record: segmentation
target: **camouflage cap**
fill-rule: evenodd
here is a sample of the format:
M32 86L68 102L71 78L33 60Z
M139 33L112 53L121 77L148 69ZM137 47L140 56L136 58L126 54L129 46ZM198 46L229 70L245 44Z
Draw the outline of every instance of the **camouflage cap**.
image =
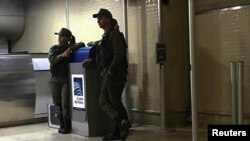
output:
M65 28L60 28L62 29L58 32L54 33L54 34L67 37L70 38L72 35L71 31L69 29Z
M107 17L111 19L112 19L112 15L110 11L106 9L101 8L98 13L94 14L93 13L93 18L102 17Z

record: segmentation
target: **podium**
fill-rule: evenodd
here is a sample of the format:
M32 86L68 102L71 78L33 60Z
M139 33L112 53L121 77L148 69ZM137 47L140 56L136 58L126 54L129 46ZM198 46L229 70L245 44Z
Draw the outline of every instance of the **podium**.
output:
M100 108L99 103L99 98L101 83L101 79L95 65L91 65L83 68L81 63L70 63L69 67L70 73L70 85L71 97L72 127L72 133L78 135L90 137L99 136L104 136L112 131L113 123L104 111Z

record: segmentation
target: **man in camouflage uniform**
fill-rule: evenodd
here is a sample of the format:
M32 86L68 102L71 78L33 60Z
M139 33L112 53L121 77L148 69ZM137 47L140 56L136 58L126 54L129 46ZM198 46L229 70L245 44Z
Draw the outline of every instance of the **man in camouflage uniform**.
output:
M101 90L99 98L99 102L101 107L115 123L115 127L113 131L109 134L103 137L103 140L115 140L120 139L123 141L127 138L129 131L131 125L128 119L127 113L122 102L121 98L123 90L125 86L127 73L127 67L126 48L126 44L122 35L120 31L114 28L114 20L111 13L106 9L101 9L98 13L93 15L94 18L97 18L100 28L104 29L104 33L102 39L98 41L99 45L97 47L97 53L95 62L96 62L98 69L102 78ZM93 60L92 59L83 61L83 65L89 64Z

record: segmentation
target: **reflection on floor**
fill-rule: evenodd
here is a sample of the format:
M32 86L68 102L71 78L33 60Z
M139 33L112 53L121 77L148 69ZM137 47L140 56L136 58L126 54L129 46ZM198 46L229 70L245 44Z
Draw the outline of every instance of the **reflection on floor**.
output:
M52 128L48 127L48 123L38 123L40 124L35 124L20 126L4 128L0 128L0 141L100 141L103 139L100 137L84 137L72 134L63 135L57 133L57 129ZM192 141L192 132L191 128L180 128L176 129L176 132L170 133L160 133L153 131L157 128L156 127L142 126L137 126L131 128L129 137L128 137L127 141ZM203 130L199 130L199 141L207 141L207 132L204 128Z

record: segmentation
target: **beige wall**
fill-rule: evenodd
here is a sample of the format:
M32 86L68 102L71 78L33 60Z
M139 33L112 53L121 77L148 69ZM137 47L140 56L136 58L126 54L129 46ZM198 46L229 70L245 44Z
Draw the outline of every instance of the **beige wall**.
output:
M167 50L167 59L166 63L164 67L165 71L165 82L166 108L168 113L170 113L166 115L173 115L172 122L178 122L175 124L183 124L187 115L190 111L190 105L189 82L189 61L188 30L188 9L187 5L188 5L187 1L179 0L170 0L169 5L163 6L163 22L162 26L163 34L163 40L166 44Z
M157 0L149 2L137 0L134 4L129 3L128 10L128 32L129 70L129 76L130 84L129 88L131 97L131 105L133 110L146 111L154 111L159 112L160 108L159 89L159 68L156 63L155 52L155 44L158 40L157 21ZM159 115L152 117L151 113L140 114L138 115L135 111L134 115L135 120L149 124L150 123L159 125Z
M20 40L12 42L12 51L28 51L31 53L47 53L51 46L57 44L57 36L54 35L54 33L59 31L62 27L66 27L66 17L65 0L25 0L25 30L23 35ZM69 27L75 37L77 42L83 42L87 43L94 40L99 40L103 34L103 30L98 27L97 20L92 17L93 14L98 12L100 8L107 8L113 13L113 17L117 19L122 31L124 26L123 22L122 9L122 1L109 0L101 1L87 1L73 0L69 0Z
M22 37L17 41L12 44L12 50L13 52L20 51L27 51L31 53L46 53L50 50L48 49L53 45L57 44L57 36L54 35L54 32L58 32L59 31L61 27L65 27L66 25L65 10L65 1L63 0L26 0L24 1L25 25L25 29Z
M199 12L200 11L204 11L208 10L217 9L228 7L237 6L239 5L250 4L250 1L248 0L195 0L194 2L195 6L195 10Z
M249 94L250 86L249 64L250 58L250 43L249 39L250 29L249 27L250 23L250 6L245 7L237 10L211 11L207 13L201 14L195 16L195 41L196 45L195 50L196 50L195 55L197 61L196 70L197 74L196 83L197 101L199 115L203 117L202 125L217 123L232 123L231 115L232 99L230 77L230 63L234 61L245 61L244 92L245 92L244 101L244 117L249 120L245 122L249 124L250 107L248 102L250 98Z
M141 1L137 1L137 5L129 6L128 10L129 50L130 73L131 83L130 88L133 104L133 108L137 108L143 110L160 111L159 80L159 66L156 62L155 53L155 44L158 40L157 13L157 1L155 0L150 3L145 3ZM164 66L165 72L164 71L165 77L165 89L166 117L168 122L168 126L184 125L186 116L190 109L189 81L188 60L188 19L187 2L180 0L172 0L169 5L164 5L162 13L163 19L162 26L163 40L166 44L167 50L167 60ZM136 115L136 118L149 123L160 124L160 116L151 113L145 113L140 115L141 116Z
M134 67L130 68L130 72L135 72L130 74L131 82L130 89L131 87L131 94L133 97L133 107L135 108L151 110L159 110L159 104L157 103L158 99L158 76L157 72L158 68L155 62L155 56L154 45L157 40L157 15L156 11L157 11L156 3L154 0L151 4L147 4L147 9L146 7L146 3L142 1L138 1L138 5L134 6L128 7L128 22L129 20L128 26L129 54L129 58L130 64Z
M188 51L189 53L188 38L188 15L187 2L180 0L170 0L170 5L167 6L163 6L163 39L167 46L167 59L165 67L166 92L167 98L167 109L170 111L187 111L187 102L189 88L188 83L189 82L188 77L189 73L188 68L189 58ZM178 101L178 103L175 102Z
M70 28L72 32L75 36L77 40L78 41L82 41L87 43L90 41L100 40L104 31L98 26L97 19L92 17L93 14L98 12L100 8L104 8L109 9L113 16L113 18L117 19L121 31L123 31L124 24L123 23L123 13L122 7L123 9L122 1L108 0L97 1L93 0L94 1L73 0L69 0L69 20Z

